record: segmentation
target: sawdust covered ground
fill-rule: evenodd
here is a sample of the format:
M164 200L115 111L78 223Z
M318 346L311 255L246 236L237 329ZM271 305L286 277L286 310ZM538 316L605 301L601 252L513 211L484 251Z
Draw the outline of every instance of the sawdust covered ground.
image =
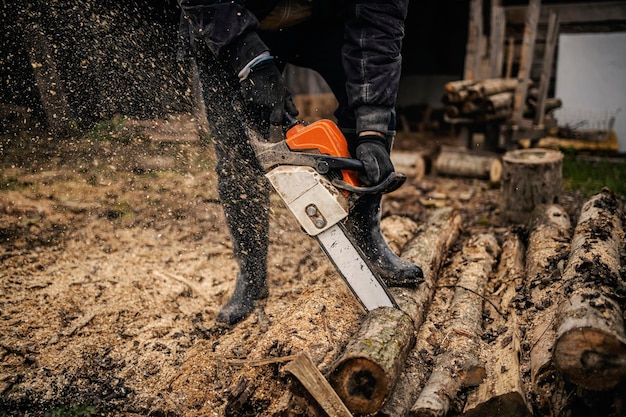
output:
M0 182L0 415L43 415L61 407L95 406L104 415L204 416L243 415L275 415L290 401L293 408L292 380L280 370L284 359L307 350L323 370L332 363L358 325L362 312L314 241L306 237L274 195L272 201L269 270L270 296L249 319L229 330L215 325L215 315L232 290L236 267L217 194L212 150L196 141L153 140L132 134L119 138L80 141L22 138L3 139ZM385 201L387 210L422 221L436 205L453 205L463 211L466 224L465 237L478 229L498 229L497 204L498 190L479 180L459 180L429 177L418 183L409 183ZM565 196L572 214L581 202L574 196ZM307 415L307 403L302 401L300 413Z

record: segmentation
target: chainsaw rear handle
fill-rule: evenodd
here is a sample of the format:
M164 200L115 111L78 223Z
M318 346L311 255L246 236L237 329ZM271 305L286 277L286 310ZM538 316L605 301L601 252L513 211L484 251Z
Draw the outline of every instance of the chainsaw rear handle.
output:
M382 194L389 193L398 189L406 180L406 175L400 173L392 172L388 177L375 186L356 186L340 179L334 179L330 182L337 188L358 194ZM333 170L346 170L355 171L361 174L365 172L363 163L358 159L338 157L323 155L314 155L318 161L316 171L321 174L324 175Z

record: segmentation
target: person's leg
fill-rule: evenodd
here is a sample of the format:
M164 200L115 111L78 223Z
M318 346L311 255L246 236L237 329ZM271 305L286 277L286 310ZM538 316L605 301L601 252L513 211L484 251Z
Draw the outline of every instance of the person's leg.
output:
M246 119L238 102L237 80L224 69L207 50L199 53L198 65L205 103L217 158L218 189L233 247L233 252L239 268L234 291L231 297L218 313L217 321L232 325L246 317L254 308L254 301L268 296L268 289L266 285L269 213L269 185L249 143L243 126Z
M267 33L266 41L276 55L288 62L317 71L325 80L335 95L339 104L335 113L340 127L348 140L350 151L353 156L357 141L356 137L354 112L349 106L345 85L346 79L342 60L343 34L343 21L323 27L310 22L279 33ZM380 228L382 195L363 195L355 201L345 222L346 229L350 237L362 250L377 274L390 286L416 286L424 279L421 268L395 254L386 241ZM390 126L390 133L388 137L388 147L391 151L396 120L392 120L394 126Z

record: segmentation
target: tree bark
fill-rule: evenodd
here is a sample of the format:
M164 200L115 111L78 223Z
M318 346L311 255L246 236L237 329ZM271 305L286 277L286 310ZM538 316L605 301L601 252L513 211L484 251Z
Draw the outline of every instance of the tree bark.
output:
M489 283L488 290L492 304L486 302L485 309L488 317L492 320L486 330L497 336L484 350L486 376L483 382L473 391L468 394L463 415L472 417L501 415L509 417L528 417L532 414L526 400L526 395L521 376L520 365L521 352L520 347L519 321L514 304L518 289L524 280L525 272L524 263L525 247L518 233L509 231L505 237L496 276Z
M493 183L499 183L502 172L502 164L498 154L472 152L443 149L434 162L434 170L439 174L474 178L487 179Z
M437 210L431 217L421 233L417 233L407 244L401 256L420 266L424 273L424 281L417 289L397 288L390 289L401 309L376 309L366 315L359 329L348 343L345 350L331 368L330 377L331 383L351 412L367 414L376 412L391 395L399 379L408 353L413 344L415 331L421 325L426 310L434 293L438 271L449 249L458 236L462 218L450 208Z
M609 190L605 189L587 201L582 208L572 241L570 254L563 276L564 290L568 299L559 306L558 323L554 356L556 366L567 379L584 388L592 390L606 390L614 387L626 374L626 332L624 328L623 312L620 305L626 293L626 283L621 275L620 252L624 244L624 232L621 219L623 215L620 200Z
M526 223L532 219L535 208L546 204L558 204L561 191L563 154L559 151L544 149L522 149L508 152L503 156L503 170L501 183L502 195L502 205L501 214L505 222L518 223Z
M526 299L528 304L522 311L524 324L527 330L525 340L531 351L525 357L530 373L528 384L528 390L532 397L535 408L547 415L558 415L565 407L567 399L562 378L553 365L552 354L555 338L556 309L562 296L562 283L560 279L564 266L564 260L568 253L571 228L569 217L563 208L557 205L548 205L537 209L538 216L531 225L526 258Z
M445 352L438 356L433 372L410 412L410 416L445 416L453 402L458 402L459 394L463 387L477 386L485 377L485 366L478 354L481 350L483 301L487 282L499 255L500 247L495 237L491 234L482 234L470 240L464 247L458 258L461 275L456 285L450 309L450 314L445 331L447 332L446 346L442 346Z

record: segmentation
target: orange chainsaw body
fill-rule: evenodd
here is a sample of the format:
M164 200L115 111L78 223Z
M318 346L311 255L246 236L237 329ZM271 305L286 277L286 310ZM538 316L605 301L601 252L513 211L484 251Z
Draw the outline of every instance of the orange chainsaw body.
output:
M290 128L286 133L286 145L293 151L307 151L316 150L323 154L336 157L351 158L345 137L335 123L330 120L322 119L307 125L299 123ZM359 186L360 182L358 178L358 173L354 171L342 170L343 181L354 186Z

